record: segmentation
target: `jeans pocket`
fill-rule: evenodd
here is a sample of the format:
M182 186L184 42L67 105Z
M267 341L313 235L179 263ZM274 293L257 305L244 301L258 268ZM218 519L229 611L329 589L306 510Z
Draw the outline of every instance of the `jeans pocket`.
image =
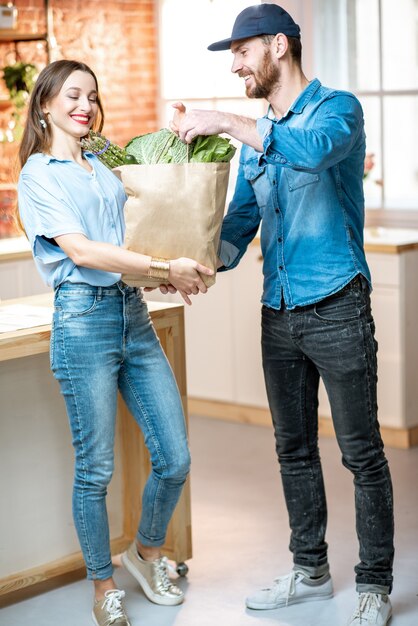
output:
M342 293L338 293L315 304L314 309L315 316L319 319L327 323L342 322L349 322L359 319L367 304L361 302L359 293L354 291L349 291Z
M55 304L56 309L62 312L66 316L81 316L89 314L96 308L97 302L97 298L95 293L79 293L70 292L66 293L61 293L56 297Z

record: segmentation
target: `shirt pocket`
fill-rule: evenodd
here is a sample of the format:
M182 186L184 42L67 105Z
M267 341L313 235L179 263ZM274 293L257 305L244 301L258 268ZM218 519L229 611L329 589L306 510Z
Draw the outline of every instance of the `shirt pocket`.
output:
M257 203L262 213L267 204L268 199L271 190L268 178L265 174L266 172L266 165L259 166L257 159L246 163L243 167L244 175L245 179L250 182L256 197Z
M299 189L308 185L317 183L320 179L318 174L315 174L307 172L297 171L290 169L285 168L284 171L288 185L289 191L293 191Z

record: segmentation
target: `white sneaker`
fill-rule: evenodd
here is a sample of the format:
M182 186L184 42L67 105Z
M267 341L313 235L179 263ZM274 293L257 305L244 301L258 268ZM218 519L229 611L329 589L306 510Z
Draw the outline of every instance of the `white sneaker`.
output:
M358 606L346 626L386 626L391 618L392 612L391 602L388 596L375 593L360 593L358 599Z
M246 606L249 608L262 610L273 609L299 603L329 599L333 597L333 588L330 575L326 574L318 579L311 579L301 572L296 570L287 575L275 579L272 587L263 589L246 599Z

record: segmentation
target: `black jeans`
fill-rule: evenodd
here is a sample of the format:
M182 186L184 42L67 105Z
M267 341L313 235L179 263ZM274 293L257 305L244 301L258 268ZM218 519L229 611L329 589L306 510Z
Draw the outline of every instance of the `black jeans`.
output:
M344 465L354 474L356 525L360 548L360 563L355 567L357 590L389 593L392 587L393 543L393 500L391 479L378 424L376 392L377 374L377 343L374 337L374 324L371 312L369 289L365 280L359 276L338 293L316 304L291 310L274 310L264 306L262 312L262 340L263 364L268 397L275 431L276 446L291 529L290 547L296 564L324 571L327 561L327 544L325 540L327 508L318 444L318 394L319 376L323 381L329 398L334 426Z

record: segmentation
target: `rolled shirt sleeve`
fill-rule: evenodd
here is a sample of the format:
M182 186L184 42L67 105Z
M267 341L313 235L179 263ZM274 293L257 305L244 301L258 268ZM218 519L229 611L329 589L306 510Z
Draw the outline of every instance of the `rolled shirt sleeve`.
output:
M39 179L29 174L22 174L18 186L20 215L33 250L34 257L43 262L57 261L66 257L65 253L58 247L53 245L49 242L45 241L44 237L51 239L60 235L76 233L86 235L85 229L79 217L61 195L59 186L50 178Z
M335 165L343 159L353 148L363 130L363 114L361 105L354 95L343 92L332 92L321 105L317 115L306 122L304 126L282 124L280 120L275 120L264 118L257 120L257 129L263 141L264 154L262 158L265 162L287 168L314 173L318 173Z

